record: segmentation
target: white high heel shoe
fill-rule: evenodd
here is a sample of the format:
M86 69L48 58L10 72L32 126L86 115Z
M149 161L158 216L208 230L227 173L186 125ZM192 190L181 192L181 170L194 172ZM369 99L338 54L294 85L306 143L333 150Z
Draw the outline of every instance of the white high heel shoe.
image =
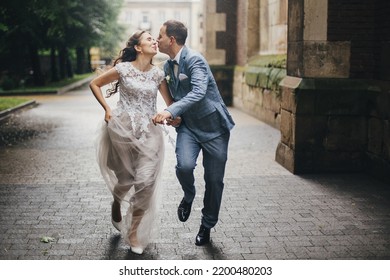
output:
M131 246L131 248L130 248L133 253L140 255L144 252L143 251L142 247L135 247Z
M122 228L122 221L118 222L115 222L113 219L111 220L114 227L120 232L121 232Z
M120 232L122 231L123 225L122 220L118 222L116 222L112 219L114 218L111 218L111 221L114 227ZM112 209L113 205L114 202L111 203L111 207Z
M131 252L132 252L136 254L141 255L143 253L143 249L141 245L140 244L137 239L131 239L129 236L129 243ZM132 241L136 244L138 245L134 246L133 246L131 241Z

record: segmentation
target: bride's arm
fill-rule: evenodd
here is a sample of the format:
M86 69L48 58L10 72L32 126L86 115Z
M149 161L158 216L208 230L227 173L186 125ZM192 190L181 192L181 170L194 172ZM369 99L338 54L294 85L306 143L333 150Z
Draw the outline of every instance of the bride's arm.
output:
M172 103L173 105L174 101L169 91L167 81L164 79L161 83L159 87L159 90L168 108ZM181 117L179 116L174 119L170 118L167 119L167 125L170 125L176 127L180 125L181 121ZM153 122L156 123L155 121L156 115L153 119Z
M99 76L95 78L90 82L89 86L92 92L97 100L103 108L105 111L105 121L108 122L108 121L111 117L111 109L103 96L101 89L104 86L119 79L119 75L116 69L115 68L111 68L111 69Z
M165 79L160 83L159 90L167 106L167 107L171 105L174 101L170 93L169 92L168 85Z

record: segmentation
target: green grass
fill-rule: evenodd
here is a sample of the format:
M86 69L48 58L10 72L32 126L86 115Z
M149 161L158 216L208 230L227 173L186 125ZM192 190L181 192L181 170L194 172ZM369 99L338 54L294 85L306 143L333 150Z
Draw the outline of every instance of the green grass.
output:
M44 86L34 87L29 87L13 89L8 91L2 90L0 90L0 93L5 93L9 92L17 94L22 94L25 92L36 93L40 93L55 92L61 88L86 78L94 74L92 73L87 73L85 74L80 74L82 75L75 74L73 78L70 78L66 79L56 82L48 83L48 84Z
M84 74L80 74L82 75L75 74L73 78L69 78L64 80L62 80L58 82L49 83L47 87L48 87L49 88L55 88L57 89L68 85L86 78L94 74L92 73L88 73ZM46 88L46 87L42 87L42 88Z
M7 109L15 107L24 103L30 101L30 99L14 97L0 97L0 111L7 110Z
M55 92L61 88L88 77L94 74L92 73L87 73L80 75L76 75L72 78L53 83L49 83L48 85L41 87L28 87L20 89L16 89L5 91L0 89L0 94L3 93L11 95L16 94L22 94L26 92L33 93L40 93ZM3 96L0 95L0 111L6 110L15 107L31 100L31 99L19 97Z

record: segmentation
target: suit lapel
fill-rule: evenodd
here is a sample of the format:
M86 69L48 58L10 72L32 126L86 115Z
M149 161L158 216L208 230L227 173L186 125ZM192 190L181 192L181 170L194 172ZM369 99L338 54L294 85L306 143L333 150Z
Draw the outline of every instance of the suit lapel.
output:
M171 80L167 81L169 90L170 90L172 97L176 96L175 95L175 90L176 78L174 76L174 72L172 68L170 66L168 62L166 62L164 66L164 70L166 74L167 75L171 78L169 79Z
M184 66L186 57L187 55L188 50L186 46L184 46L180 56L179 65L177 75L175 77L175 92L176 90L177 92L180 81L179 76L183 71Z

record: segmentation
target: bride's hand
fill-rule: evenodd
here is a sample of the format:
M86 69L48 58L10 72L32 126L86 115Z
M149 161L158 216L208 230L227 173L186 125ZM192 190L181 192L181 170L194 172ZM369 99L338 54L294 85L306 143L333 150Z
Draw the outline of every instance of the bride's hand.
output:
M159 124L164 124L166 119L170 118L172 117L171 113L167 111L162 111L164 112L161 112L155 115L152 119L154 125Z
M111 118L112 117L111 110L112 109L108 108L105 113L105 119L104 119L107 124L108 122Z

